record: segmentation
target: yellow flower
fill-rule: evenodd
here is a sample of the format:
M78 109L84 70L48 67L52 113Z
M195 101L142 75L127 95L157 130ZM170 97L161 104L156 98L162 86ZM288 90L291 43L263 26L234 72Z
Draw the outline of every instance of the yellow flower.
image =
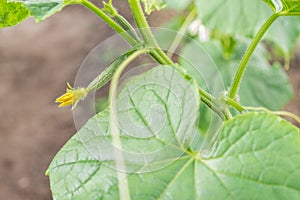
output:
M88 90L85 88L78 88L76 89L72 87L68 82L67 85L66 93L56 99L55 103L60 103L59 107L67 106L72 105L72 108L73 110L81 99L85 98L88 93Z

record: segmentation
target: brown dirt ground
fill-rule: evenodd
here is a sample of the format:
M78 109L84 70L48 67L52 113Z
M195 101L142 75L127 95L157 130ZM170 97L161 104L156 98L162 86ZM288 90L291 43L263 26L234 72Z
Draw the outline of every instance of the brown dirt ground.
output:
M72 6L39 24L35 24L33 20L29 19L15 27L0 30L0 167L0 199L15 200L51 200L48 178L44 174L47 167L53 157L63 144L72 136L75 131L71 112L68 108L59 110L54 103L55 98L64 92L66 81L73 82L77 70L86 55L99 43L114 33L95 16L85 9L77 6ZM300 60L294 59L290 74L296 92L299 93L300 87ZM286 107L300 116L300 100L298 96ZM161 17L153 16L151 25L156 25L161 22ZM124 0L118 5L125 6Z

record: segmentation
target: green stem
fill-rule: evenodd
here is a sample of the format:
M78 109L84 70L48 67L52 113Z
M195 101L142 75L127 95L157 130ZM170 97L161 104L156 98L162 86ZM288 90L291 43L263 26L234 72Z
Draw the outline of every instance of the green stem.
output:
M208 93L204 90L202 88L198 88L198 89L200 96L200 100L205 104L213 111L224 121L229 118L228 117L227 114L222 112L215 104L215 98Z
M131 45L134 46L138 44L138 41L134 40L126 30L125 30L117 23L110 17L104 12L96 6L87 0L82 0L80 4L86 7L96 14L102 19L114 30L121 35L124 39L126 41Z
M80 4L86 7L96 14L103 20L114 30L122 36L131 46L135 46L140 45L140 41L139 40L135 40L122 26L117 23L109 16L104 12L93 4L87 0L82 0ZM169 62L167 63L165 60L170 58L165 58L160 55L164 54L162 51L158 52L158 50L152 50L151 52L150 50L150 54L158 63L163 64L173 64Z
M216 101L215 97L214 97L207 92L201 88L198 88L199 93L202 101L209 107L217 114L219 115L221 119L226 120L231 118L232 117L231 114L228 109L223 110L225 111L220 111L216 105L215 107ZM226 97L224 100L227 105L234 107L237 111L242 112L245 110L239 103L234 100L230 98Z
M118 116L117 112L116 105L113 104L116 99L118 82L121 75L125 68L135 59L142 54L146 53L150 50L145 49L141 49L141 50L136 51L132 54L125 60L121 63L119 67L114 74L111 82L110 89L109 97L110 107L109 124L110 130L112 137L112 143L114 146L114 154L116 163L118 183L119 193L119 199L124 200L130 200L130 194L128 182L127 178L125 161L122 150L122 145L120 137L120 131L119 129L117 116Z
M230 113L229 109L225 109L224 111L225 119L228 120L232 118L232 114Z
M226 120L226 118L224 114L211 102L212 101L208 99L203 96L200 97L200 98L202 102L206 105L213 111L224 121Z
M232 106L233 107L240 112L244 111L244 109L239 103L232 99L227 97L226 99L225 97L225 100L226 104Z
M148 23L146 19L141 6L139 2L139 0L128 0L133 15L137 25L140 30L142 36L145 42L150 48L154 48L151 52L156 55L161 57L161 59L165 62L161 64L165 64L169 65L173 64L172 60L162 51L153 35L151 31Z
M157 52L152 50L152 51L149 52L149 53L152 57L153 58L160 64L165 64L165 62L157 53Z
M245 71L247 65L252 55L258 44L268 29L272 24L279 16L278 13L274 13L274 14L269 17L269 18L264 24L256 35L252 41L245 54L239 66L233 81L231 85L231 87L229 91L229 98L234 99L239 89L241 81Z
M212 102L215 98L212 96L207 92L201 88L199 86L198 90L201 97L205 97L207 99Z

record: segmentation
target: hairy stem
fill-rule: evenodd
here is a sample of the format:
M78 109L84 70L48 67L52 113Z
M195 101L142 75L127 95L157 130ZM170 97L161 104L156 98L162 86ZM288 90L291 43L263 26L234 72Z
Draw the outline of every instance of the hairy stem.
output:
M222 113L224 112L220 110L215 104L215 98L208 93L204 90L202 88L198 88L198 89L200 96L200 100L205 104L213 111L224 121L227 119L226 114Z
M200 97L200 98L202 102L206 105L221 118L221 120L225 121L226 119L225 115L211 102L212 101L208 99L203 96Z
M148 23L146 19L141 6L139 2L139 0L128 0L131 10L137 25L140 30L140 31L145 42L147 46L154 49L150 51L153 53L153 54L158 56L165 62L161 64L164 64L170 65L173 64L173 63L169 57L162 51L153 35L151 31Z
M117 23L110 17L104 12L92 3L87 0L82 0L80 4L86 7L96 14L104 21L114 30L121 35L124 39L126 41L132 46L134 46L138 44L139 42L132 38L130 34L125 30Z
M209 101L213 101L214 99L214 97L212 96L207 92L201 88L199 87L198 89L200 96L205 98L209 100Z
M225 97L225 101L227 105L234 107L237 111L241 112L245 110L244 109L239 103L232 99L227 97L226 99Z
M120 25L116 22L109 16L104 12L96 6L87 0L82 0L80 4L86 7L96 14L103 20L115 31L121 35L125 41L126 41L132 46L136 46L141 44L141 41L137 40L136 40ZM150 50L150 54L158 63L163 64L172 64L172 61L166 56L165 55L163 51L161 51L159 47L154 47L156 48L151 51ZM150 30L150 35L154 38L151 32ZM168 60L168 62L165 61Z
M274 13L274 14L269 17L269 18L264 24L254 38L251 43L242 59L234 78L229 91L229 98L234 99L238 92L242 78L244 74L246 67L252 55L258 44L259 43L266 32L275 20L279 17L278 13Z

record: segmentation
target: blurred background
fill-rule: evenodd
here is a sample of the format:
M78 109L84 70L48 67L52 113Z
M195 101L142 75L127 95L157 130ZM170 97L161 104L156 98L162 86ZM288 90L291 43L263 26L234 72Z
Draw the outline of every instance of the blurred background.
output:
M115 33L92 13L80 6L69 6L61 12L38 24L31 18L12 28L0 29L0 133L0 199L15 200L45 200L52 199L49 187L49 180L44 174L47 167L56 153L76 131L70 108L59 109L54 102L56 97L65 92L66 82L73 83L77 71L82 61L93 48L99 43ZM300 100L299 96L300 84L300 53L298 49L291 63L291 67L288 73L292 81L295 94L295 98L284 108L300 116ZM151 26L158 26L173 16L174 12L156 12L149 18ZM127 1L115 1L122 14L132 21L127 6Z

